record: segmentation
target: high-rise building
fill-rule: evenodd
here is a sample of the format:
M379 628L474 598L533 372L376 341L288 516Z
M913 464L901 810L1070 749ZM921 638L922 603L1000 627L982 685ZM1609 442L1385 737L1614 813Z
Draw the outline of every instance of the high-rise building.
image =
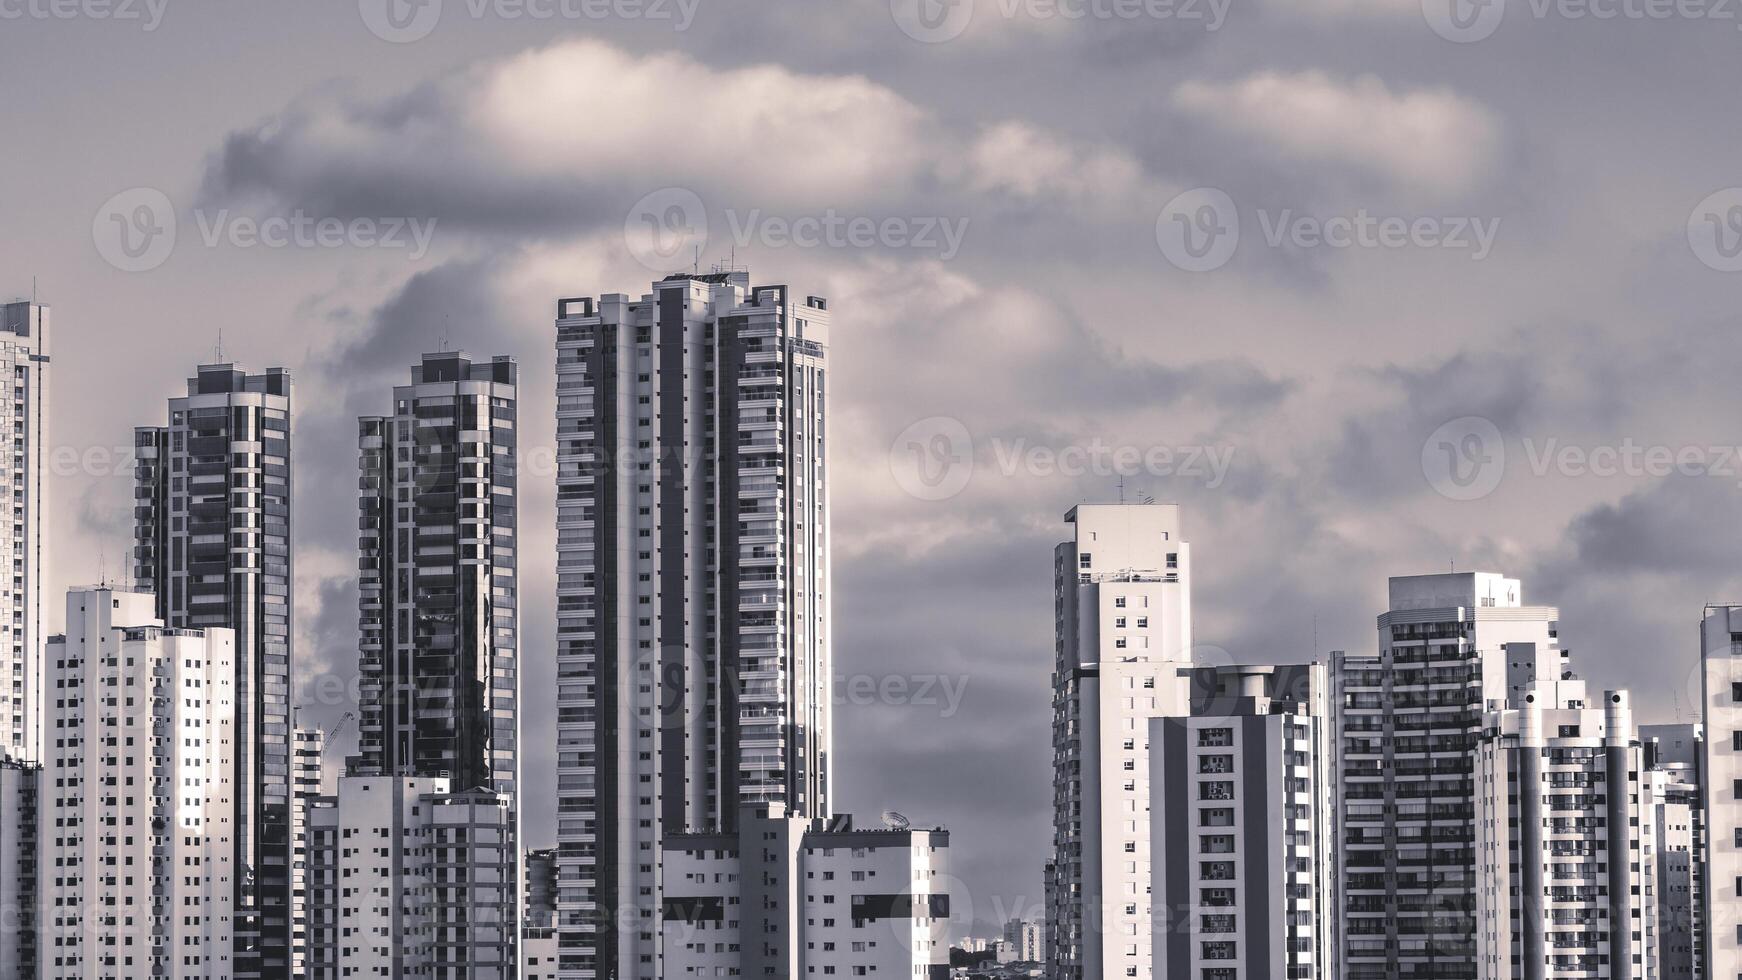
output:
M1017 960L1027 962L1040 962L1044 961L1043 940L1044 927L1039 920L1010 919L1003 926L1003 940L1013 946Z
M1656 833L1657 980L1704 980L1705 859L1706 847L1704 792L1701 770L1704 750L1703 728L1699 723L1638 726L1645 755L1642 797L1648 797L1656 808L1652 823Z
M1342 952L1340 975L1350 980L1473 980L1476 974L1475 751L1488 704L1502 705L1528 691L1538 678L1556 678L1566 671L1566 656L1559 648L1557 610L1522 604L1520 582L1493 573L1469 572L1391 578L1388 611L1378 617L1378 652L1336 655L1332 664L1335 743L1338 913Z
M347 776L338 779L336 794L316 800L310 810L309 948L304 976L314 980L337 980L344 977L427 978L431 980L515 980L519 975L515 935L519 915L514 844L514 810L507 796L483 789L452 791L446 778L422 776Z
M292 835L293 850L291 871L293 944L292 949L292 976L303 977L308 947L308 893L307 889L309 846L307 819L310 807L323 793L323 762L325 739L323 731L298 724L292 730L292 788L293 792Z
M1708 980L1742 980L1742 605L1708 605L1703 612L1701 630L1701 664L1704 737L1700 775L1705 804L1706 865L1704 871L1704 946L1708 959Z
M445 776L456 789L484 788L513 797L517 787L518 664L516 363L509 356L478 364L461 351L426 355L411 371L411 384L393 388L392 415L360 418L361 512L359 749L351 768L359 774Z
M1154 976L1227 980L1337 980L1331 961L1333 942L1329 744L1331 740L1326 668L1321 664L1266 666L1202 666L1189 668L1190 700L1188 712L1149 720L1150 845Z
M781 804L746 804L732 833L670 834L664 847L666 916L660 937L667 977L873 977L945 980L949 975L947 860L949 832L896 826L871 830L856 829L844 814L827 820L789 816Z
M200 365L184 396L169 399L167 426L136 429L135 574L140 590L156 593L156 616L170 629L230 629L235 639L236 740L230 756L236 813L234 833L235 955L230 966L236 978L279 977L289 972L292 942L290 881L291 845L290 681L292 676L291 379L282 368L254 376L228 363Z
M1599 704L1588 704L1583 680L1542 678L1529 692L1489 711L1476 753L1476 907L1478 976L1486 980L1555 980L1600 977L1654 980L1656 974L1656 837L1652 824L1655 809L1642 782L1643 758L1626 691L1606 691Z
M1056 652L1053 685L1054 808L1053 879L1047 886L1047 976L1060 980L1151 975L1150 786L1149 718L1189 715L1189 680L1181 677L1191 658L1190 551L1182 536L1177 505L1079 505L1064 517L1075 526L1075 539L1056 546L1054 559Z
M830 551L827 454L827 302L777 285L752 287L745 272L669 276L637 301L623 294L559 300L556 319L558 479L558 721L559 967L567 979L661 977L664 872L658 849L668 833L731 833L742 804L778 803L795 819L827 816L830 804Z
M0 564L11 572L0 580L0 684L0 757L29 761L42 758L41 684L44 652L44 587L49 575L45 540L49 442L50 308L29 301L0 304L0 368L11 380L9 395L0 395L0 418L6 442L0 445L0 486L10 491L10 519L0 520Z
M98 587L72 590L67 595L66 634L48 642L48 685L54 696L45 699L46 779L40 795L40 916L37 923L39 975L48 980L91 980L103 977L152 977L170 980L227 980L234 975L235 786L229 757L238 739L234 632L226 628L191 629L163 627L152 595Z
M37 978L37 919L40 912L39 897L40 878L38 872L39 808L42 770L39 764L0 758L0 911L0 978Z

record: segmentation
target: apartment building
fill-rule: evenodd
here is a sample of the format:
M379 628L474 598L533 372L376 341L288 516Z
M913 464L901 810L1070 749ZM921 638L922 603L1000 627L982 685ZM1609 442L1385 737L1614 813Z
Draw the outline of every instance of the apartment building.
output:
M291 885L292 891L292 976L303 976L308 948L308 896L307 883L308 861L308 812L314 801L323 794L323 762L325 739L322 729L302 727L299 723L292 730L292 788L293 792Z
M1335 980L1331 818L1330 725L1327 670L1322 664L1201 666L1188 669L1189 703L1187 712L1149 719L1150 828L1153 975L1211 980Z
M38 970L43 980L82 980L146 976L168 980L229 980L233 975L236 788L229 763L239 739L234 633L227 628L177 629L162 625L153 595L98 586L67 593L66 633L48 642L45 715L46 744L40 800Z
M1395 577L1389 581L1389 611L1379 616L1376 652L1337 654L1332 661L1332 700L1336 732L1333 767L1339 774L1336 792L1338 913L1342 975L1351 980L1473 980L1477 971L1475 751L1488 705L1505 705L1540 679L1554 679L1566 672L1567 658L1559 646L1557 609L1523 604L1520 582L1489 571Z
M0 394L0 487L9 490L11 512L8 520L0 520L0 567L10 570L0 581L0 684L0 757L28 761L41 759L43 731L41 715L44 644L44 588L50 574L46 544L48 460L51 449L49 388L51 355L49 306L22 301L0 304L0 372L10 379L9 392Z
M39 914L39 808L42 769L39 764L0 758L0 910L6 910L0 917L0 977L28 978L37 976L37 918Z
M1704 931L1709 980L1742 980L1742 605L1706 605L1701 625L1701 669L1704 737L1700 772L1705 804L1706 865L1704 879Z
M827 817L831 783L827 353L830 312L826 300L773 285L752 286L747 272L667 276L638 299L622 294L559 300L556 319L558 479L558 964L565 979L666 977L664 840L676 833L731 833L743 803L777 803L795 817Z
M167 425L136 428L135 575L139 589L155 593L157 618L172 629L228 628L235 636L236 743L230 756L237 815L235 829L235 952L231 966L238 980L281 977L291 968L291 684L293 647L291 416L291 378L281 367L256 375L227 363L201 365L187 383L187 395L169 399Z
M1645 755L1642 796L1655 806L1657 889L1657 977L1661 980L1703 980L1705 973L1705 867L1706 841L1703 779L1700 771L1705 747L1702 724L1639 725L1639 732Z
M661 936L667 980L718 976L781 977L860 976L943 980L949 976L950 897L947 890L948 831L901 828L855 830L851 818L840 814L827 821L788 815L781 804L746 804L732 834L676 834L665 840L665 928Z
M1607 690L1596 704L1588 703L1583 680L1546 678L1507 706L1488 711L1476 754L1477 967L1483 980L1559 980L1575 978L1657 978L1657 891L1655 809L1642 782L1643 750L1633 724L1628 692Z
M1150 718L1189 715L1190 607L1190 554L1175 505L1079 505L1064 517L1075 529L1074 538L1057 546L1054 557L1056 654L1053 687L1054 838L1047 915L1047 975L1063 980L1152 976Z
M343 977L429 978L437 980L511 980L519 974L515 937L519 917L513 808L508 797L483 790L452 791L446 778L417 776L345 776L338 779L337 794L316 800L310 810L309 945L305 975L313 980L336 980Z

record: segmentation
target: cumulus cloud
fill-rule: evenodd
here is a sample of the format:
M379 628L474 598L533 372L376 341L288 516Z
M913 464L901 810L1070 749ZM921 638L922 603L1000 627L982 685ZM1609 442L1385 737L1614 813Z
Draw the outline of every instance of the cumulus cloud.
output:
M1087 146L1019 121L958 130L890 88L858 75L805 74L769 63L721 70L676 53L635 55L591 39L561 43L470 67L385 99L330 91L298 101L264 124L232 133L209 164L202 194L211 201L260 199L331 215L414 215L481 230L569 234L592 227L620 227L633 202L668 185L695 191L709 210L788 209L883 212L900 205L913 213L961 213L963 193L984 196L989 207L1007 197L1075 206L1086 200L1126 201L1145 183L1141 165L1118 147Z
M1459 193L1477 186L1490 174L1501 142L1500 121L1485 107L1446 88L1394 92L1379 78L1366 74L1343 82L1322 71L1291 72L1261 71L1232 82L1186 81L1173 91L1174 106L1223 129L1304 162L1358 170L1384 178L1401 187L1439 194Z

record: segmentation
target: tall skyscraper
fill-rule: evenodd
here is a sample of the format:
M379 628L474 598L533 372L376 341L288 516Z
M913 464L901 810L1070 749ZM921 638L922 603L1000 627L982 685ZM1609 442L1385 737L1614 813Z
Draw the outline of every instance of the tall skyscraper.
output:
M1335 656L1332 664L1338 782L1338 910L1342 941L1341 975L1349 980L1471 980L1476 976L1475 751L1488 705L1503 706L1538 680L1561 677L1567 661L1558 644L1558 611L1522 603L1519 581L1491 573L1471 572L1391 578L1389 610L1378 618L1378 652Z
M0 520L0 564L10 572L0 579L0 697L0 756L29 761L41 759L43 731L39 715L45 636L43 632L44 585L49 575L45 540L49 443L50 308L31 302L0 304L0 368L11 380L9 397L0 394L0 421L6 442L0 445L0 486L10 491L10 519Z
M1638 726L1645 755L1644 790L1656 810L1651 824L1656 830L1657 980L1703 980L1705 961L1705 859L1707 844L1702 770L1704 749L1703 727L1700 723Z
M476 364L463 351L426 354L411 372L411 384L393 388L393 415L360 418L361 512L359 749L352 771L366 774L444 776L455 789L483 788L512 797L517 790L518 710L517 472L516 363L507 356Z
M1708 980L1742 980L1742 605L1708 605L1703 612L1701 630L1701 657L1704 742L1702 777L1705 792L1707 857L1704 894L1705 946L1709 960Z
M291 539L291 379L280 367L255 376L227 363L201 365L187 384L187 395L169 399L167 426L136 429L135 574L140 590L155 593L157 618L172 629L229 628L235 636L236 740L231 756L237 821L234 834L235 954L231 967L236 978L284 976L291 964L291 806L290 755L293 597Z
M292 759L292 789L293 793L291 890L292 894L292 977L304 976L308 945L308 885L309 853L308 815L313 802L323 794L323 758L325 750L325 737L322 730L297 724L293 728Z
M1642 781L1642 752L1626 691L1606 691L1598 703L1588 703L1584 681L1569 677L1541 677L1528 692L1489 712L1476 752L1476 887L1477 971L1482 980L1568 980L1598 976L1629 980L1656 979L1656 836L1651 822L1656 811Z
M1190 712L1149 720L1151 877L1154 976L1240 980L1339 980L1331 963L1333 946L1329 742L1331 738L1326 668L1318 664L1201 666L1189 669Z
M1150 718L1189 715L1189 677L1181 678L1191 659L1190 554L1175 505L1085 505L1072 509L1064 518L1075 526L1075 539L1056 546L1054 559L1056 654L1053 678L1054 855L1048 887L1047 975L1058 980L1099 980L1104 977L1151 976L1150 799Z
M39 971L44 980L93 980L104 977L151 977L169 980L225 980L234 976L235 810L229 756L238 738L234 633L226 628L191 629L163 627L151 595L97 587L67 593L66 633L48 644L53 697L45 700L48 741L45 771L52 773L41 793Z
M558 364L558 721L559 967L564 978L655 978L661 976L661 841L668 833L732 831L741 804L779 803L789 818L826 816L830 805L830 661L826 355L829 315L825 299L792 295L784 285L752 287L744 272L669 276L637 301L623 294L559 300L556 324Z

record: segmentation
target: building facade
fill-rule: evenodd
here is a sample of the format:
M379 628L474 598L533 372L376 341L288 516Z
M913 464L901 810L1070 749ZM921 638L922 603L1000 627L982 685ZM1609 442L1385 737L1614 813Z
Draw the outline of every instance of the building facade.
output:
M0 694L0 757L33 762L42 756L41 682L43 677L45 585L50 572L45 538L49 442L50 309L32 302L0 303L0 370L11 378L10 395L0 395L0 418L6 442L0 445L0 485L11 490L11 519L0 522L0 560L11 573L0 581L0 676L7 686Z
M308 881L309 841L307 820L310 807L323 793L323 759L326 739L322 730L297 724L292 731L292 789L293 793L291 886L292 892L292 976L303 976L308 948Z
M1475 834L1475 750L1488 704L1504 705L1542 678L1560 677L1567 664L1558 641L1558 613L1554 608L1523 605L1519 581L1493 573L1471 572L1391 578L1388 611L1379 617L1377 652L1333 656L1334 770L1339 773L1335 806L1340 970L1348 980L1473 980L1477 966Z
M1705 804L1707 855L1704 880L1705 948L1709 961L1709 980L1742 980L1742 605L1711 605L1704 608L1701 627L1701 668L1704 735L1701 774Z
M559 967L566 978L654 978L669 975L661 964L665 882L659 848L669 833L731 833L742 803L778 803L796 818L829 814L830 756L829 510L826 438L828 311L825 299L798 296L782 285L752 287L745 272L670 276L637 300L622 294L559 300L556 320L558 479L558 853Z
M1705 867L1706 841L1703 779L1701 773L1704 750L1703 725L1686 724L1638 726L1645 755L1644 794L1656 808L1652 823L1656 833L1657 977L1661 980L1703 980L1705 967Z
M475 364L463 351L428 354L411 371L411 384L393 389L393 415L360 418L360 685L359 750L350 768L360 774L445 776L459 789L483 788L512 797L517 790L518 682L517 501L517 369L510 357Z
M731 834L672 834L665 843L664 929L661 934L666 978L864 976L943 980L949 976L947 861L948 831L901 829L857 830L844 815L826 821L787 815L780 804L748 804Z
M40 807L38 970L43 980L95 980L110 977L154 977L169 980L227 980L234 976L235 808L233 773L228 763L239 737L234 635L228 628L179 629L162 626L152 595L101 587L68 592L65 635L48 643L47 743Z
M1627 691L1607 691L1596 705L1588 703L1582 680L1545 680L1506 707L1488 712L1476 755L1477 967L1483 980L1560 980L1564 978L1657 978L1656 837L1652 824L1655 811L1641 777L1644 753L1633 725Z
M37 921L39 913L39 807L42 769L39 764L0 759L0 909L6 912L0 916L0 977L32 978L37 976Z
M317 800L310 809L309 946L305 974L312 980L334 980L345 977L428 978L432 980L512 980L519 975L516 935L519 913L514 809L506 796L483 790L452 791L446 778L415 776L345 776L338 779L337 794Z
M1151 976L1150 804L1150 718L1189 715L1189 665L1191 657L1190 554L1175 505L1082 505L1065 515L1076 536L1054 550L1056 659L1053 677L1054 817L1052 877L1047 884L1047 971L1058 980Z
M253 376L231 364L200 365L184 396L169 399L167 426L136 428L135 575L140 590L155 593L157 618L172 629L228 628L235 635L236 742L231 753L238 822L234 830L235 954L231 967L238 978L279 977L291 969L291 866L290 693L293 652L291 417L291 377L281 368Z
M1013 949L1016 960L1026 962L1043 962L1045 955L1043 945L1044 926L1040 920L1011 919L1004 924L1001 940L1010 944Z
M1326 668L1321 664L1273 666L1202 666L1191 669L1189 712L1149 720L1153 975L1221 980L1337 980L1331 961L1333 951L1330 732Z

